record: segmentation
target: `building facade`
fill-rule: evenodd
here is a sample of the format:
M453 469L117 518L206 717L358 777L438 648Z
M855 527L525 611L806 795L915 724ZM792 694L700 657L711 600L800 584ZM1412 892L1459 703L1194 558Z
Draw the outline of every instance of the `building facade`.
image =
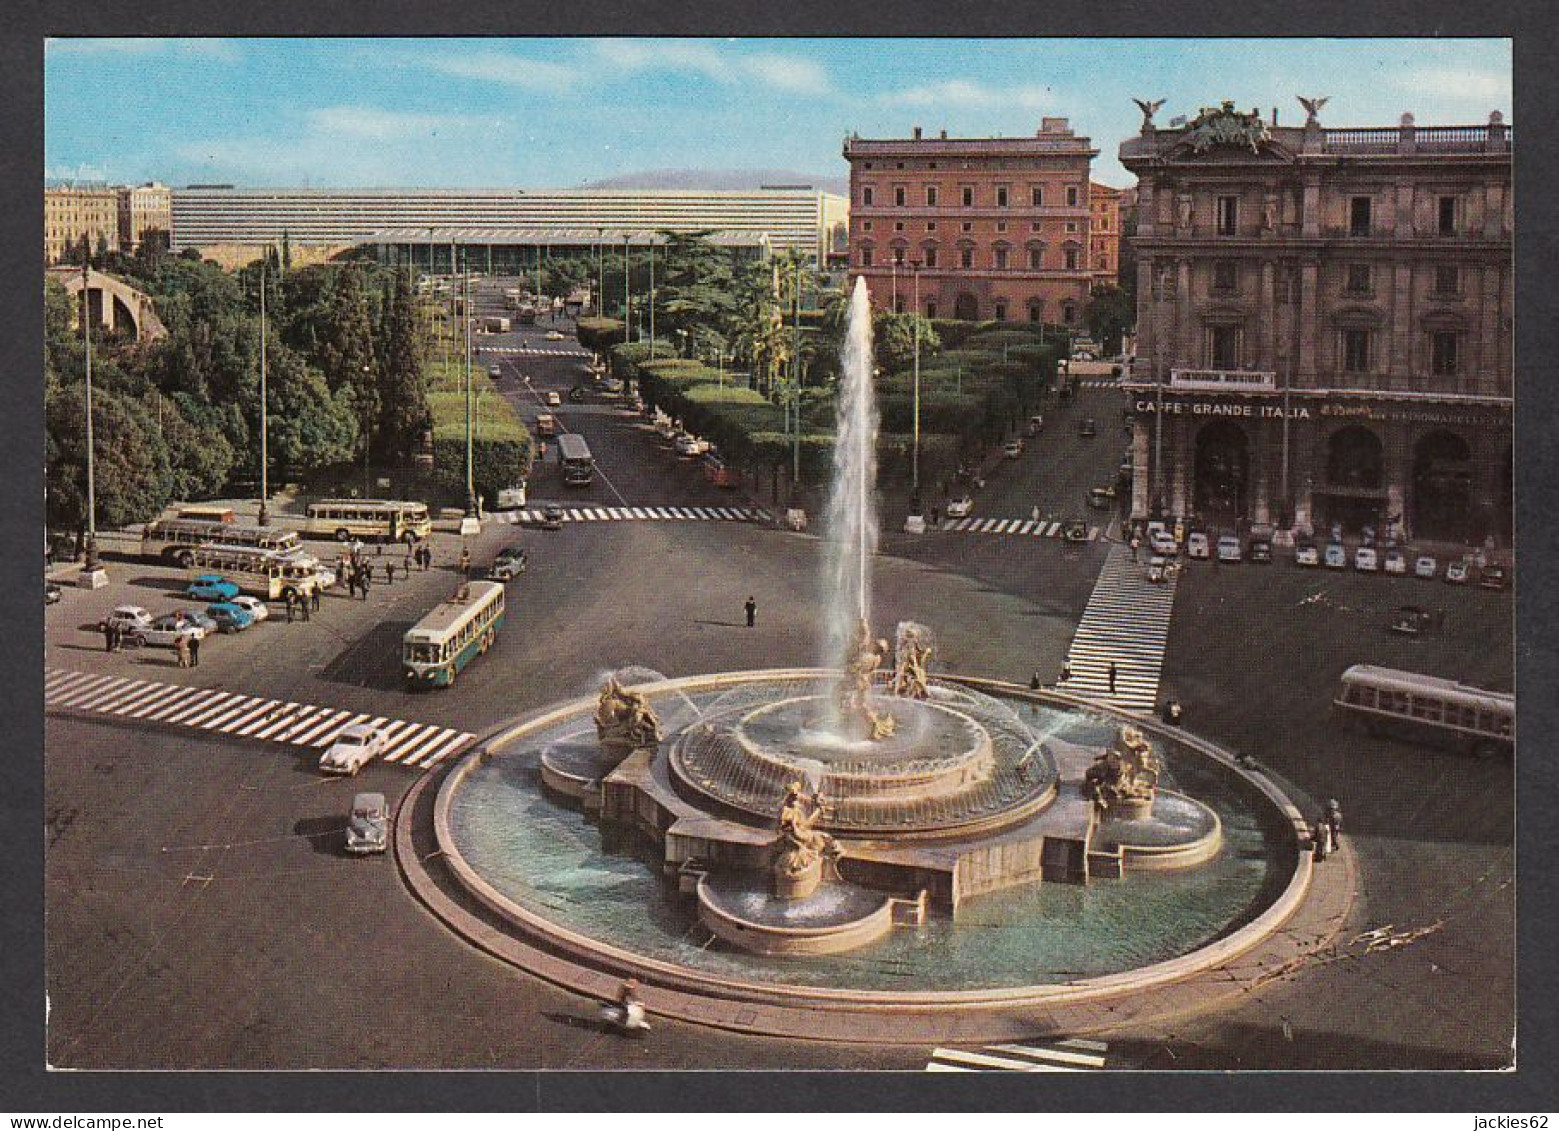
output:
M1087 138L1074 135L1066 118L1046 118L1036 136L1005 138L929 138L916 126L910 139L845 139L843 153L850 166L850 276L866 278L875 307L917 311L932 318L1080 323L1094 273L1089 262L1089 171L1095 151Z
M1090 185L1089 262L1097 285L1113 285L1117 283L1120 264L1119 259L1122 190L1093 181Z
M159 183L151 182L136 186L124 187L117 190L119 246L127 253L132 253L141 247L149 233L156 233L152 238L161 240L165 250L171 241L172 214L170 188Z
M1508 535L1511 525L1513 284L1510 126L1496 113L1480 126L1418 127L1410 114L1389 128L1327 129L1318 121L1319 100L1303 100L1310 115L1302 127L1276 128L1226 102L1177 129L1158 130L1146 112L1140 135L1121 144L1120 161L1139 178L1136 229L1138 337L1129 388L1134 424L1133 516L1186 516L1217 524L1266 523L1320 531L1372 527L1419 539L1464 541Z
M105 186L84 186L63 185L44 187L44 256L46 266L58 263L68 248L75 246L85 239L95 254L103 244L110 251L120 250L118 199L118 190Z
M196 248L207 254L231 247L256 248L286 238L294 248L324 246L343 249L368 241L378 233L409 229L562 230L600 234L665 230L739 232L778 251L794 250L823 261L847 227L847 202L839 196L802 186L736 191L579 190L575 191L362 189L358 190L240 189L229 186L192 186L172 189L173 250Z

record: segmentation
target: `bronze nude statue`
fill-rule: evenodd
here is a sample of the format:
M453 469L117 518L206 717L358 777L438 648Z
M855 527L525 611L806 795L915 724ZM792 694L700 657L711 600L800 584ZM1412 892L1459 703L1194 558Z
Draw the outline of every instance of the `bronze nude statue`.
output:
M1147 738L1138 727L1128 724L1121 726L1116 742L1099 755L1085 773L1082 791L1102 814L1113 810L1123 816L1144 816L1151 811L1160 773L1160 764Z
M815 825L825 813L825 807L818 792L807 794L799 782L793 782L788 787L779 812L778 823L780 835L772 866L773 889L777 898L802 898L814 892L824 878L837 878L837 862L842 852L833 836L815 829Z
M658 716L642 693L625 689L613 675L602 686L594 719L599 741L604 748L621 752L624 757L633 749L657 747L662 737Z
M891 651L885 640L873 639L868 622L863 618L859 622L845 671L845 676L839 687L837 707L844 721L864 723L870 738L875 741L891 736L897 726L892 715L876 713L871 704L871 690L874 674Z

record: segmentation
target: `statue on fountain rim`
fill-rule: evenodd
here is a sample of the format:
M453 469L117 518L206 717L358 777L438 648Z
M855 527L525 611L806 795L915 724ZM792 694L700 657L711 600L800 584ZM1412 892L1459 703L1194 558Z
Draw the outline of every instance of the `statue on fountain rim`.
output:
M1161 770L1160 763L1143 731L1135 725L1127 724L1120 728L1116 742L1099 755L1085 773L1082 792L1103 814L1113 808L1128 816L1145 816L1151 809Z
M824 879L838 880L837 862L844 853L832 836L816 829L816 824L827 812L819 791L807 794L799 781L788 785L779 813L778 824L780 836L771 868L775 896L784 899L803 898L815 891Z
M610 676L602 686L594 719L599 741L603 747L622 751L624 755L635 749L657 747L662 738L658 717L643 693L624 689L615 676Z
M894 719L890 714L876 712L871 703L871 689L875 672L891 652L886 639L873 639L868 621L863 617L859 622L846 664L845 677L840 685L837 704L840 714L846 722L863 722L872 741L879 741L892 735L897 727Z
M929 698L928 681L928 672L932 650L932 646L923 629L917 625L906 623L901 625L896 645L895 668L891 685L893 693L900 697L921 700Z

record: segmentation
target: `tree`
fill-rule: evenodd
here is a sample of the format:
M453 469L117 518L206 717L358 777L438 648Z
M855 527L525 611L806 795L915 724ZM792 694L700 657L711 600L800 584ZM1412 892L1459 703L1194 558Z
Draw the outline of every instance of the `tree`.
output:
M916 313L899 314L881 311L874 316L873 334L877 364L884 372L896 372L912 366L915 351L916 327L919 331L919 347L922 360L940 348L940 338L928 319Z
M94 381L94 481L97 524L102 527L117 527L155 517L169 498L170 474L167 450L143 401ZM45 407L48 516L49 525L82 531L87 525L85 403L84 382L53 381L48 388Z
M349 387L333 394L321 372L284 344L272 347L268 367L269 453L278 481L298 478L325 467L349 462L361 451L358 413Z
M1084 310L1084 319L1091 336L1101 345L1106 355L1120 353L1122 334L1133 324L1135 313L1134 303L1119 287L1106 284L1095 288Z
M397 271L388 309L383 366L380 373L379 396L382 406L378 427L378 445L382 458L406 460L416 448L425 432L432 428L424 368L425 342L418 327L409 274Z

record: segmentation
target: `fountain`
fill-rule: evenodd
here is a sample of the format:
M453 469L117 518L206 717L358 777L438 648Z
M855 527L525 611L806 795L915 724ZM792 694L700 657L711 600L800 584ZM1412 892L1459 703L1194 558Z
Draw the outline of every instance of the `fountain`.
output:
M511 728L457 765L440 787L434 823L443 861L482 904L564 952L594 946L634 972L803 993L801 986L850 984L886 994L908 970L917 989L1105 977L1184 954L1241 928L1284 875L1294 829L1281 796L1182 734L1057 695L934 673L932 631L909 621L896 626L891 643L872 632L871 569L878 531L874 502L876 438L870 308L864 280L857 280L851 300L823 566L825 663L820 668L727 673L681 679L606 677L598 692ZM969 908L977 921L1003 930L968 936L960 927Z

